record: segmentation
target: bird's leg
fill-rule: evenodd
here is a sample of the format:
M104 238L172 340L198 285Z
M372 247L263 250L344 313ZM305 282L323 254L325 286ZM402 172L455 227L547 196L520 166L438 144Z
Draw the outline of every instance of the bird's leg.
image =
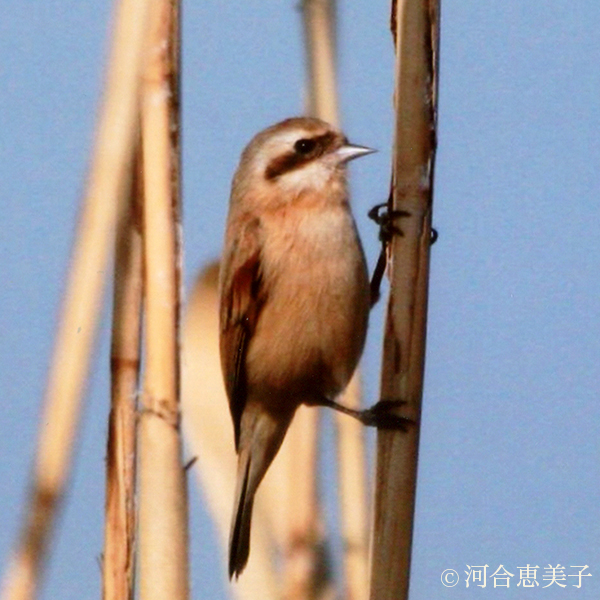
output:
M391 195L387 202L378 204L372 207L368 213L368 217L374 221L379 227L379 240L381 243L381 250L370 284L371 307L379 300L381 284L387 263L387 249L393 235L403 236L404 234L402 230L394 224L394 219L412 216L410 212L403 210L390 210L392 200ZM431 246L435 243L438 238L438 231L432 228L431 231Z
M402 230L394 224L393 219L410 216L409 212L401 210L390 210L391 200L391 195L388 202L378 204L372 207L368 213L368 217L374 221L379 227L379 240L381 243L381 251L371 281L370 285L371 307L380 299L380 290L381 284L387 263L387 247L393 235L404 236Z
M374 271L370 283L370 306L372 307L376 304L380 297L380 289L387 262L387 256L386 249L382 248Z
M372 426L381 429L407 431L408 427L415 424L413 420L395 414L392 409L405 403L404 401L390 400L381 400L368 409L360 410L353 409L327 398L322 397L315 401L307 404L314 406L320 406L330 408L352 417L356 419L366 426Z

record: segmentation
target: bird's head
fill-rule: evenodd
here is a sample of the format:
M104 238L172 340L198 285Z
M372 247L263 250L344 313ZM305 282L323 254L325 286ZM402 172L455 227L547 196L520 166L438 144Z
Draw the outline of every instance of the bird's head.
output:
M285 120L262 131L255 136L242 153L240 164L233 185L247 190L248 186L258 187L263 193L275 192L279 194L286 193L295 197L306 192L327 192L327 186L344 180L346 163L355 158L374 152L371 148L350 144L342 132L331 125L319 119L307 117L298 117Z

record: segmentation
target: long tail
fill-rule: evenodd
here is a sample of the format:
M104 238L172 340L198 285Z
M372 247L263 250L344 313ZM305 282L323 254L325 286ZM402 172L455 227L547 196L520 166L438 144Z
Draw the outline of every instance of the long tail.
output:
M268 468L278 452L292 417L294 413L281 417L275 418L264 411L260 406L252 405L246 407L242 418L236 489L229 543L229 577L239 576L247 564L250 548L251 517L255 493Z
M229 578L238 577L246 566L249 557L250 543L251 520L255 490L248 490L251 456L249 450L240 454L238 466L238 475L229 544Z

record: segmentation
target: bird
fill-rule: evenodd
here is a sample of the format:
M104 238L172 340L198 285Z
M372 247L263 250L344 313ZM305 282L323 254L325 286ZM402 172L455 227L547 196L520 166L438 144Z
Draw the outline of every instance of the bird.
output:
M247 565L250 549L251 517L255 493L279 449L297 408L301 405L328 406L356 417L368 425L378 425L377 411L356 411L335 402L348 383L363 352L371 303L367 264L349 201L346 170L347 162L375 151L367 147L351 144L339 129L314 117L293 117L271 126L256 134L243 151L232 182L219 281L220 311L220 358L233 426L238 463L229 545L229 578L238 577Z

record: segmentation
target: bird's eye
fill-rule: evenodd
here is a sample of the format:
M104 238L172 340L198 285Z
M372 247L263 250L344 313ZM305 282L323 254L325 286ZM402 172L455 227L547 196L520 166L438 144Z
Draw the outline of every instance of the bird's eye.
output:
M315 149L316 145L315 140L311 139L299 139L294 145L294 149L297 153L302 155L306 155L310 153Z

